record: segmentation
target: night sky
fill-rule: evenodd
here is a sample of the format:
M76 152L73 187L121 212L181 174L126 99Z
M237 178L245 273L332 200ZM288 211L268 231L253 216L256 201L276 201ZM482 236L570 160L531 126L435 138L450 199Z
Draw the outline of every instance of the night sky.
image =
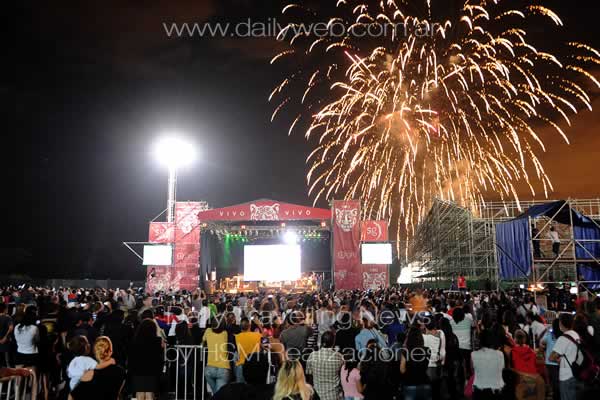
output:
M271 124L272 106L267 97L283 72L268 64L281 45L270 39L167 38L162 22L230 22L279 16L284 0L172 0L38 1L22 0L17 2L14 39L6 38L3 61L2 97L7 119L1 161L4 180L2 200L5 222L1 256L4 271L47 277L141 278L143 274L138 261L121 245L121 241L144 241L147 237L147 223L166 206L166 173L151 156L151 143L164 132L184 132L198 147L199 161L180 173L178 200L206 200L214 208L262 198L311 205L307 193L304 161L311 148L299 133L288 137L289 120L285 115ZM594 112L582 111L568 132L573 145L551 144L544 159L556 190L550 197L597 197L600 138L595 129L600 121L600 100L596 100ZM557 33L564 42L576 39L600 48L599 2L590 0L541 1L558 12L566 26ZM558 37L548 35L543 47L552 50Z

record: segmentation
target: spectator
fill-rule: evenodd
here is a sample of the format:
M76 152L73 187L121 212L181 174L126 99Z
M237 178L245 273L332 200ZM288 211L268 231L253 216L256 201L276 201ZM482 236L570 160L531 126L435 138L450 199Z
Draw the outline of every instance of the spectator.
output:
M39 336L39 330L36 324L37 317L34 307L28 307L25 311L22 321L15 326L14 334L17 347L16 360L15 359L17 367L37 367L39 362L39 354L38 350Z
M241 333L235 335L236 344L238 356L238 360L236 363L235 373L237 382L244 382L243 366L247 357L251 354L260 350L261 334L257 332L252 332L250 321L245 317L241 319Z
M225 328L225 322L222 317L220 319L214 318L211 321L211 327L206 329L203 338L203 343L206 343L207 351L207 363L204 373L209 386L210 386L212 393L217 393L221 387L228 383L231 376L230 365L231 359L228 344L228 334Z
M355 353L356 346L355 343L355 339L359 332L357 328L352 325L352 320L351 313L347 311L343 311L338 314L337 320L334 325L336 342L336 345L344 357L356 358Z
M290 326L281 333L280 338L281 343L283 344L289 357L292 358L296 358L300 356L306 347L308 337L312 335L312 329L304 324L304 314L300 311L290 313L288 319Z
M242 367L244 380L227 384L218 391L213 398L213 400L244 400L248 399L257 400L271 400L273 397L275 384L267 382L270 370L270 366L266 352L255 352L248 355Z
M580 337L573 329L573 315L568 313L561 313L559 319L559 324L562 335L556 341L549 359L551 361L559 363L559 388L561 400L575 400L577 387L576 384L576 379L573 375L571 366L576 362L580 364L583 360L583 354L579 351Z
M72 398L76 400L80 399L91 400L118 399L124 385L125 377L125 370L120 366L115 364L112 357L113 351L112 343L109 338L105 336L100 336L94 344L94 354L98 364L95 369L83 374L81 378L81 382L74 390L71 394ZM102 365L107 365L103 368L98 367Z
M8 367L11 365L10 360L10 342L11 334L13 331L13 322L11 317L7 315L7 309L6 304L0 302L0 367Z
M380 350L377 345L377 341L373 339L370 346L367 346L362 355L360 366L360 380L358 389L365 400L374 400L387 398L394 390L390 377L389 370L387 363L382 360Z
M426 330L425 334L423 335L424 345L428 348L430 355L427 373L431 384L432 400L439 400L441 395L440 391L441 387L442 369L446 353L446 346L444 332L437 329L437 322L433 316L427 317L425 326Z
M515 335L515 340L516 344L511 350L513 368L519 375L521 388L516 389L528 391L534 390L538 399L543 400L545 396L545 383L541 376L538 374L537 367L537 360L536 353L529 347L527 334L523 330L518 330Z
M325 331L321 337L321 349L310 354L307 361L307 375L312 376L313 380L314 390L321 400L337 400L342 394L342 389L340 379L340 371L344 361L342 355L334 350L335 336L331 331Z
M454 334L458 337L460 358L459 361L460 364L459 369L459 385L463 388L465 382L470 378L471 374L471 363L470 363L472 347L471 338L473 321L470 316L466 315L463 308L459 307L454 310L450 323Z
M485 330L480 334L480 349L471 354L474 373L473 388L473 400L489 400L502 398L501 392L504 387L504 382L502 377L502 373L505 365L503 353L493 348L495 344L494 336L491 331Z
M79 335L72 338L69 343L68 348L75 356L68 365L67 372L69 379L70 379L69 386L72 392L77 387L81 379L86 372L104 368L115 363L114 359L110 358L99 364L93 358L89 357L90 349L90 345L86 337L82 335Z
M162 372L164 356L163 348L164 344L161 338L156 335L156 325L154 321L146 319L142 321L138 327L133 340L129 356L129 373L131 377L131 384L133 392L136 393L136 400L153 400L155 393L159 391L160 376Z
M546 370L548 374L548 378L552 392L553 398L557 400L560 399L559 372L559 364L555 361L551 361L550 356L557 340L562 334L560 327L560 322L557 317L552 324L552 328L548 330L542 339L540 345L545 353L545 360Z
M376 340L379 348L383 349L387 347L387 343L379 331L374 327L374 321L366 317L362 318L363 327L355 339L355 347L359 354L363 354L366 350L368 341L372 339Z
M344 400L359 400L363 399L363 395L359 392L360 380L360 372L358 368L358 361L354 359L349 358L342 367L340 371L340 379L343 391Z
M430 350L425 346L423 336L420 330L416 327L411 327L407 333L405 349L402 352L402 356L400 366L400 371L402 375L402 380L405 400L424 400L432 397L431 387L431 383L428 377L428 369L430 357Z
M298 360L289 360L284 362L278 373L273 400L310 400L313 395L313 390L311 386L307 384L302 366Z

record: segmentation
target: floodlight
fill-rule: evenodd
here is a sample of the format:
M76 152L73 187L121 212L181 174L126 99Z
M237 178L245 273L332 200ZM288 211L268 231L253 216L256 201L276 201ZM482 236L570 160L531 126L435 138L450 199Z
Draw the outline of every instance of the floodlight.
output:
M162 164L170 168L178 168L189 164L193 162L196 156L195 151L192 145L183 141L183 140L173 137L166 137L161 139L155 144L154 151L157 160Z

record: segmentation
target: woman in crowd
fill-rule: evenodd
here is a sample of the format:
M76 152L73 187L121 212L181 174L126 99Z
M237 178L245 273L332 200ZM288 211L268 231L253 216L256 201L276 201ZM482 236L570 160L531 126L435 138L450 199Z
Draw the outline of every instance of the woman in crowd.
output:
M411 327L407 333L405 350L403 350L400 365L400 371L402 375L402 380L405 400L425 400L432 398L431 387L431 383L428 376L428 371L430 354L429 348L425 347L423 336L420 329L416 327Z
M207 350L207 361L204 373L209 386L210 386L212 393L217 393L220 388L229 382L231 374L231 368L229 347L228 334L225 328L225 323L224 318L218 316L210 321L211 327L206 329L202 341L206 344Z
M273 400L310 400L313 395L313 389L306 381L304 372L299 360L289 360L284 362L278 373Z
M153 400L155 393L159 391L160 376L162 372L164 357L164 342L157 334L156 325L154 321L146 319L142 321L138 327L134 337L129 356L129 372L131 376L132 391L136 393L136 400Z
M106 399L117 400L119 397L125 382L125 370L121 366L113 364L101 369L95 369L83 375L80 383L70 395L75 400L102 400ZM96 339L93 347L94 355L98 363L104 363L110 360L113 355L113 346L111 340L105 336L101 336Z
M459 383L460 387L464 387L465 382L468 381L471 375L471 363L470 363L472 347L472 341L471 343L473 322L471 317L465 315L465 311L461 306L454 309L450 323L454 334L457 336L459 344L460 361L459 374Z
M438 318L440 329L444 334L445 342L445 358L442 370L442 375L446 377L446 381L449 394L451 398L456 398L458 392L457 389L457 380L456 376L460 365L460 354L458 338L454 333L449 319L442 316L441 318Z
M483 330L480 335L480 343L481 349L474 351L471 355L474 373L473 388L473 400L483 400L502 399L501 393L504 385L502 374L505 365L503 353L493 348L495 345L494 334L488 330Z
M538 373L536 364L537 360L535 351L528 346L528 335L522 330L517 330L515 334L515 346L512 348L511 355L513 370L519 374L520 387L517 389L528 392L535 392L538 399L544 399L545 393L545 386L544 381Z
M340 371L340 379L344 395L344 400L363 400L363 395L359 392L360 378L360 372L358 368L358 361L352 358L348 358L345 362Z
M28 306L24 311L21 321L14 327L14 335L17 347L17 351L15 359L16 368L31 367L35 373L33 375L33 387L37 388L37 374L39 363L39 353L38 346L40 339L39 329L36 325L37 317L37 309L32 306ZM37 399L37 390L34 390L32 394L32 400Z
M427 374L431 384L432 398L434 400L440 399L441 380L442 378L442 368L444 363L445 353L445 341L444 332L438 329L436 320L431 316L425 322L425 333L423 336L424 344L429 350L430 356Z

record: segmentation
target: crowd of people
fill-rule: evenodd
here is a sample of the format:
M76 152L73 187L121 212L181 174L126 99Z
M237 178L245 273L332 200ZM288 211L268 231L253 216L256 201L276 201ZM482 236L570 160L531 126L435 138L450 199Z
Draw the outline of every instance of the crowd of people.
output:
M0 375L34 375L34 395L49 399L152 399L167 396L176 384L179 393L201 393L216 399L332 400L381 399L551 399L572 400L599 393L600 331L600 300L587 294L573 295L561 288L553 288L547 293L534 295L524 290L475 292L413 289L394 287L371 291L347 290L294 293L269 292L204 294L203 290L148 294L132 288L124 290L19 287L4 288L0 305ZM192 357L169 357L169 351L203 345L200 351L190 353Z

